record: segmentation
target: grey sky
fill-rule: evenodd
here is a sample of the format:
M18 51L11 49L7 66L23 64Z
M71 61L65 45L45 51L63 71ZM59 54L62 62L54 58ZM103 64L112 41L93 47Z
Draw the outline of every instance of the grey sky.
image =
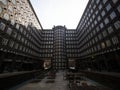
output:
M69 29L75 29L77 26L79 22L85 8L88 2L88 0L30 0L32 4L39 19L44 29L50 29L54 26L53 25L57 26L58 25L67 25L65 26Z

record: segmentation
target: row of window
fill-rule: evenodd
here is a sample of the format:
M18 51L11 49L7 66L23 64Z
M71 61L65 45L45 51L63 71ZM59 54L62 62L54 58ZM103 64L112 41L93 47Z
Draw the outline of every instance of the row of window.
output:
M12 50L12 51L16 51L17 50L17 52L16 53L19 53L18 51L21 51L27 54L32 54L32 55L35 55L35 56L39 54L34 51L32 49L29 48L14 42L13 40L11 40L10 41L7 39L6 38L2 38L2 40L1 40L1 45L3 46L0 48L0 50L6 50L7 47L9 46L9 49L8 48L6 52L8 52ZM4 48L4 46L8 46ZM10 48L12 48L11 50ZM14 50L13 50L14 49Z
M24 35L19 32L14 28L12 28L12 27L7 25L1 21L0 24L0 32L5 34L1 34L2 36L1 35L2 40L1 41L1 46L2 44L4 49L4 46L9 46L14 52L14 50L18 50L18 52L21 51L25 52L27 54L28 53L36 56L37 55L39 54L35 52L38 51L39 53L39 47L38 49L39 45L32 37L27 37L29 36L24 37ZM38 47L36 47L37 44Z
M114 0L113 2L108 1L107 3L107 0L102 0L104 1L103 3L105 4L102 4L102 1L98 0L95 1L93 0L95 2L91 2L87 7L90 7L86 9L82 19L81 20L79 24L78 29L77 31L79 32L78 35L79 47L80 48L79 51L81 53L81 57L83 55L87 55L93 53L94 51L94 53L100 50L111 47L115 45L118 45L119 43L119 39L116 33L116 32L120 32L118 31L120 28L120 23L119 19L117 20L118 16L119 18L120 9L120 5L116 6L113 8L112 4L116 1L117 2L118 0ZM96 7L97 5L98 7L98 8ZM97 3L98 2L100 3Z
M73 54L67 54L67 57L78 57L78 54L77 54L71 53Z
M66 36L69 37L75 37L77 35L73 33L67 33Z
M69 45L73 45L74 43L74 45L78 43L77 40L75 41L66 41L66 44Z
M66 35L67 33L70 34L70 33L73 34L77 32L74 30L66 30Z
M0 9L0 17L4 18L5 19L10 21L13 26L15 23L20 23L25 26L27 27L30 23L30 22L34 22L34 26L35 26L39 29L41 29L41 26L40 26L36 17L34 14L34 13L29 4L27 0L24 1L24 2L21 0L18 1L14 0L1 0L0 3L1 4Z
M81 23L87 22L86 20L88 20L89 17L90 17L90 19L92 19L93 18L94 19L96 15L98 15L99 12L100 11L102 10L103 7L105 7L101 13L101 16L104 16L105 15L105 10L106 12L110 11L112 7L113 8L111 4L113 4L114 3L114 1L118 2L118 0L113 0L113 3L110 2L110 1L108 1L107 5L104 5L107 2L107 0L105 1L103 0L102 1L99 1L100 3L95 3L95 2L98 2L97 0L93 1L94 3L91 2L91 4L89 4L89 7L86 9L86 11L81 21ZM115 17L115 12L112 12L111 15L110 15L112 19L112 16ZM120 11L119 6L117 7L118 11ZM80 26L79 27L81 27L82 26L82 24L80 24ZM104 3L103 5L102 3ZM93 13L95 13L95 15ZM97 8L97 7L99 7ZM96 9L98 9L96 10ZM91 18L91 17L93 17ZM94 12L95 11L95 12ZM92 14L93 14L93 15ZM91 15L92 15L92 16ZM87 18L86 18L87 17ZM100 19L99 19L100 20ZM91 21L91 20L90 20ZM83 26L84 26L84 25Z
M107 17L105 20L104 18L105 25L102 21L99 25L97 25L96 29L97 30L91 33L92 35L92 36L98 32L106 26L106 24L108 24L111 20L110 21ZM92 25L87 28L85 27L81 30L83 30L80 35L81 36L82 36L81 40L82 39L88 34L89 34L93 27L94 28L95 27L93 23L95 22L92 23L91 21ZM115 22L114 25L115 29L119 29L120 20L119 22L119 20ZM108 30L108 32L109 32L109 31ZM85 33L87 34L84 34Z
M43 53L45 54L40 54L40 57L44 57L42 58L48 57L52 57L54 55L50 54L47 54Z
M74 40L73 41L77 39L75 38L69 37L71 38L67 37L69 38L66 38L66 40L72 40L70 41Z
M91 44L93 42L90 42L82 47L83 48L79 49L79 53L80 52L84 51L84 55L85 55L97 52L100 50L102 50L110 47L114 45L118 45L119 43L118 37L117 36L113 36L111 39L110 41L110 39L106 39L106 40L99 43L94 46L93 44L92 47ZM111 49L115 49L115 48L118 49L120 48L116 46L114 47L116 48L112 47L114 48L109 48ZM89 47L90 45L91 47L91 50ZM108 49L108 50L109 50L109 49Z
M48 40L52 41L54 39L50 37L51 38L43 38L44 41L48 41Z
M75 45L67 45L66 48L72 48L70 49L77 48L77 46Z
M69 53L67 52L72 52L77 53L79 51L76 49L67 49L66 52Z
M95 25L97 25L98 22L100 22L102 20L102 18L104 18L105 15L108 13L108 11L104 11L104 8L103 11L98 15L98 9L93 12L93 14L90 15L88 14L89 12L85 14L88 15L88 16L86 16L84 15L84 18L82 18L81 22L80 22L79 28L82 30L82 32L85 30L82 30L83 28L85 29L86 28L90 25L91 26L91 28L94 27ZM111 12L110 12L110 14L109 14L109 19L108 16L104 19L105 24L108 24L110 21L113 20L114 18L117 17L117 13L120 13L120 5L118 5L118 7L117 7L117 11L116 10ZM100 27L103 28L104 26L103 23L100 24ZM111 10L112 6L110 6L110 3L108 5L110 7ZM91 16L91 17L88 17L88 16ZM91 18L91 17L94 17L94 18ZM92 23L92 25L89 24ZM97 18L95 19L95 17ZM92 22L94 22L93 24ZM96 12L97 12L97 15ZM86 27L84 28L84 27ZM82 33L81 34L82 35ZM103 7L103 6L102 6ZM89 10L88 10L89 11ZM101 14L101 15L100 14ZM92 16L91 16L92 15ZM97 16L97 17L96 17Z
M55 59L53 62L53 64L57 64L55 63L59 64L57 63L61 64L61 65L66 63L66 60L64 59Z
M45 29L41 32L44 34L53 34L53 30L49 29L51 30L45 30Z
M65 60L66 57L60 56L56 57L53 58L58 60L55 61L60 60L57 62L63 62L62 59Z
M40 45L37 43L38 42L40 43L40 41L36 36L37 41L37 42L36 41L36 40L34 40L30 34L25 32L27 31L24 29L24 32L25 33L21 33L17 31L17 30L12 28L9 26L5 25L5 23L1 22L0 23L0 29L5 32L9 35L15 38L15 39L22 40L20 41L26 44L27 40L27 39L24 38L26 37L27 38L37 45L38 46ZM25 37L23 37L22 36L23 34ZM21 29L19 30L23 30L23 28ZM35 37L36 35L33 36ZM6 30L5 28L6 26ZM21 34L22 34L22 35L21 35Z
M53 41L45 41L41 44L46 44L44 45L49 44L47 45L52 44L53 44Z
M48 45L44 44L46 45L41 45L40 47L45 49L46 48L53 48L53 45Z

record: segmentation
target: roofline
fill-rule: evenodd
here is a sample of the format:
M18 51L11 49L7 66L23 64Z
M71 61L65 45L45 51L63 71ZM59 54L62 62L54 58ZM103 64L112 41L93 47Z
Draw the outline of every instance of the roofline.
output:
M82 18L85 13L85 11L86 11L91 0L89 0L87 4L81 17L80 18L80 19L76 28L76 30L77 30L80 24L80 22Z
M30 6L31 6L31 10L32 9L34 14L38 21L39 25L40 25L42 30L43 30L43 28L40 22L34 9L30 1L31 0L27 0Z

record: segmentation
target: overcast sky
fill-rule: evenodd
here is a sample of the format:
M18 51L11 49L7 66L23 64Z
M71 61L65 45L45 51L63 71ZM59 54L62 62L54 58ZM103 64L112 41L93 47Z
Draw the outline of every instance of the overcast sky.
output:
M88 2L88 0L30 0L32 4L39 19L44 30L45 29L52 29L53 25L57 26L58 25L64 25L69 29L76 29L77 26L79 22L85 8Z

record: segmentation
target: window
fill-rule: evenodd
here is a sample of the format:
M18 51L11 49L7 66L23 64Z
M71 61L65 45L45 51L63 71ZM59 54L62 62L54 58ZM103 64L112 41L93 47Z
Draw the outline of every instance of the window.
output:
M100 34L98 36L100 41L102 39L102 35Z
M109 3L106 7L106 9L108 12L111 8L111 5Z
M93 9L97 8L96 7L96 5L94 5Z
M108 33L112 33L113 32L113 28L111 26L109 27L108 27L107 31L108 29Z
M116 13L114 11L110 14L110 18L113 19L116 17Z
M95 16L93 13L93 18L94 20Z
M101 29L98 27L100 26L96 27L97 32Z
M96 11L95 13L97 16L98 12L98 11Z
M17 24L16 27L16 29L19 29L19 24Z
M100 50L101 49L99 43L97 46L98 50Z
M18 43L16 43L15 48L16 49L18 49Z
M13 4L16 4L16 1L15 0L11 0Z
M0 2L1 2L5 5L7 5L7 0L0 0Z
M8 11L13 12L13 8L10 4L8 7Z
M97 23L96 19L94 22L95 26Z
M103 18L105 15L105 11L103 10L101 14Z
M18 40L22 39L21 38L21 35L18 35Z
M2 8L0 6L0 15L2 12Z
M23 28L21 26L20 31L23 32Z
M120 14L120 4L117 8L117 9Z
M113 44L118 44L119 42L118 38L116 37L118 36L114 36L112 39Z
M14 41L10 41L9 46L12 48L14 44Z
M17 32L14 31L12 35L15 39L17 35Z
M92 18L90 18L90 22L92 22Z
M107 33L104 29L103 34L103 36L106 37L107 35Z
M93 13L93 9L91 9L91 15Z
M13 18L11 21L12 26L13 25L15 24L15 20Z
M94 36L96 33L95 29L93 32Z
M24 29L24 35L26 35L26 31ZM36 37L36 36L35 35L35 37Z
M108 0L103 0L104 5L107 1Z
M96 43L98 40L98 38L96 36L95 39Z
M93 45L95 42L94 38L92 41Z
M120 21L116 21L114 24L115 28L118 29L120 28Z
M109 19L107 18L104 20L105 24L108 24L109 23Z
M8 41L8 39L4 38L2 40L2 45L7 45Z
M110 40L106 40L106 43L107 47L111 46L111 41Z
M101 23L100 26L101 30L104 26L103 23Z
M22 50L22 44L19 48L19 50ZM30 54L30 49L29 52Z
M9 20L9 14L5 13L3 17L5 20Z
M99 8L100 11L102 7L101 3L98 8Z
M90 18L90 13L88 15Z
M90 3L89 8L91 8L91 4Z
M9 27L6 32L8 35L11 35L12 31L11 27L10 29Z
M100 15L99 17L98 15L98 21L102 20L101 19Z
M104 50L105 46L105 43L103 42L102 41L101 46Z
M97 5L98 4L100 0L96 0Z
M112 0L114 4L116 4L118 0Z
M5 24L1 22L0 23L0 30L2 30L2 32L5 28Z
M92 24L92 29L94 26L94 24Z

